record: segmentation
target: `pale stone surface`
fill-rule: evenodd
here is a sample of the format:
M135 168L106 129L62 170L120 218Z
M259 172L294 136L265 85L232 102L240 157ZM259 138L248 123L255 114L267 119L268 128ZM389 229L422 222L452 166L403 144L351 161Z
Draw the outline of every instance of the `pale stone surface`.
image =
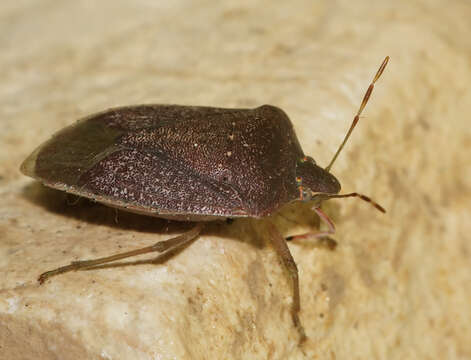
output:
M0 199L0 358L5 359L369 359L471 359L470 219L471 183L469 114L471 110L469 21L471 5L460 1L335 2L325 1L276 2L150 1L25 1L3 3L0 12ZM297 336L290 319L291 289L264 229L263 221L237 221L231 225L212 224L198 241L164 264L135 266L65 274L39 287L35 280L38 274L73 260L95 257L144 246L184 231L189 226L121 213L115 223L115 211L83 200L76 204L61 193L45 189L19 173L19 162L54 131L87 114L113 106L148 102L243 107L272 103L289 113L305 151L326 165L343 136L370 78L385 55L391 55L391 64L381 80L355 134L333 170L346 190L364 192L379 200L389 211L384 216L358 200L331 201L324 206L337 224L339 245L333 253L308 241L289 245L300 269L302 317L309 339L301 350L297 345ZM316 221L307 206L290 207L274 220L286 235L314 228Z

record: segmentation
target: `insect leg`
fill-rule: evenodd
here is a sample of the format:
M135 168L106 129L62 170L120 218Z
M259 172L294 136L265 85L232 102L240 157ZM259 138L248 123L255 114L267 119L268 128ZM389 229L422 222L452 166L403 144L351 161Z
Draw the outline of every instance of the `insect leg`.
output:
M311 208L316 212L319 217L327 224L328 228L326 231L311 232L299 235L290 236L285 239L288 241L304 239L314 237L326 241L326 245L331 249L335 248L336 242L328 236L335 233L335 226L332 220L318 207Z
M201 232L204 225L203 223L199 223L192 229L177 237L164 241L157 242L156 244L146 247L106 257L90 260L75 261L65 266L49 271L43 273L39 276L38 280L40 284L44 283L49 277L71 271L83 270L100 265L130 257L152 252L162 252L173 249L195 239Z
M299 318L300 304L299 283L299 279L297 266L288 248L286 241L276 228L271 222L268 222L268 228L271 236L270 237L274 247L278 254L281 258L289 274L293 284L293 299L291 311L293 322L300 335L300 343L306 340L305 332Z

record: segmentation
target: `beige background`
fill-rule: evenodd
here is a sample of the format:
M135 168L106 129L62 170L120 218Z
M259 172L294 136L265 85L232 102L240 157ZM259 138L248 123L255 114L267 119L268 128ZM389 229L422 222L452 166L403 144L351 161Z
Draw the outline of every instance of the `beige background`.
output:
M469 115L471 111L471 3L464 1L233 1L77 1L25 0L1 3L0 18L0 359L471 359L471 278L470 267L471 135ZM330 200L323 208L336 221L338 248L332 252L310 241L289 245L300 269L302 317L309 339L301 350L297 345L297 335L290 318L291 289L267 236L264 221L247 220L210 225L198 241L167 263L65 274L39 287L35 280L40 273L73 260L95 257L144 246L184 231L189 226L125 214L82 200L77 202L59 192L46 189L19 173L19 163L39 144L57 130L80 117L112 106L140 103L174 103L231 107L250 107L268 103L280 106L290 115L304 150L326 165L341 140L371 78L386 54L392 58L349 145L333 168L345 190L370 194L389 210L384 216L359 200ZM308 206L290 206L274 219L285 235L315 228L316 220Z

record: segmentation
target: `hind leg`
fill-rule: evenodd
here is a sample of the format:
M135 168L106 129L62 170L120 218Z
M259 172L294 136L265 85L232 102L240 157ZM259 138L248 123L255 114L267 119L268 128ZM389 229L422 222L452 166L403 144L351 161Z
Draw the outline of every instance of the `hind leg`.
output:
M38 279L39 283L42 284L50 277L71 271L85 270L96 266L105 264L126 258L153 252L162 252L169 251L177 247L179 247L195 239L201 232L205 224L199 223L194 228L179 236L163 241L158 242L153 245L146 247L106 257L90 260L84 260L71 262L70 264L41 274Z

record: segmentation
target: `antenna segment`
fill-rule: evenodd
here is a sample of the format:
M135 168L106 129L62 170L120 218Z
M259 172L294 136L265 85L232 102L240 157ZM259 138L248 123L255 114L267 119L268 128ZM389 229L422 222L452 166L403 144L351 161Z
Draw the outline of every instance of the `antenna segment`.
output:
M376 74L373 80L370 84L363 98L362 102L358 111L355 116L351 125L343 141L329 164L325 169L328 173L329 172L333 164L346 143L352 132L359 120L360 116L368 101L374 88L374 85L379 78L382 74L389 60L389 56L386 56Z

